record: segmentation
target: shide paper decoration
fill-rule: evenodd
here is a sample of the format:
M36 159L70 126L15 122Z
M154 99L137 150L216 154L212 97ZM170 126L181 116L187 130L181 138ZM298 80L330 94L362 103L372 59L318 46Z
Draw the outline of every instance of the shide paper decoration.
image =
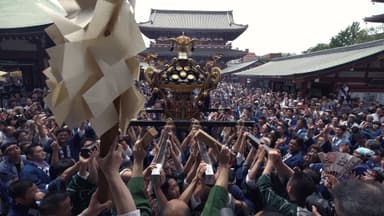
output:
M137 90L133 83L139 77L139 65L135 56L146 48L131 9L131 5L128 1L102 0L95 1L83 0L76 0L77 4L62 4L67 11L67 17L56 14L49 9L41 6L55 23L45 30L57 46L48 49L50 67L43 72L47 77L47 85L51 91L46 97L45 101L56 117L59 124L65 123L71 127L75 127L85 120L90 120L99 137L118 123L122 131L126 131L130 119L135 116L144 103L144 98ZM79 5L78 11L73 9L73 5Z

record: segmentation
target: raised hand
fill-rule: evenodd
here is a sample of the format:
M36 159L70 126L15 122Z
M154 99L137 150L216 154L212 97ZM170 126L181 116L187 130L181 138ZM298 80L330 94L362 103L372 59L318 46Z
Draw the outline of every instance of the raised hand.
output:
M221 150L219 154L218 159L220 165L228 165L230 161L231 155L230 157L230 152L228 148L224 146Z
M112 201L110 200L106 201L108 202L100 203L97 199L99 191L98 192L98 188L93 194L89 203L88 208L83 211L80 215L98 215L102 212L107 209L110 209L112 206Z
M312 214L315 216L322 216L318 211L316 207L313 205L312 208Z
M42 127L45 123L46 115L44 114L38 114L34 116L33 119L34 120L36 125L40 127Z
M60 158L59 159L59 154L60 146L56 137L54 134L49 134L49 135L52 140L52 142L50 146L52 151L52 154L51 161L50 161L52 165L57 163L58 162Z
M133 152L135 160L141 161L141 163L144 159L146 155L146 151L143 146L142 140L138 140L134 145L133 150Z
M201 181L202 180L203 180L204 175L207 168L207 164L205 162L201 162L198 167L197 170L196 176L197 180Z
M279 137L275 143L276 143L276 146L278 146L283 145L286 141L286 137L280 137L280 139ZM274 147L276 148L278 147Z
M339 184L339 180L333 175L329 173L324 173L325 178L325 182L324 185L330 190L332 190L335 186Z
M151 163L143 172L143 174L144 178L149 180L149 179L151 175L152 169L156 168L156 163Z
M199 153L198 146L195 140L193 140L195 139L191 140L191 149L190 147L191 151L190 151L191 153L191 157L196 158L197 158L197 157Z
M53 141L50 146L53 153L54 152L61 150L60 149L60 147L57 141L58 140L53 140Z
M263 146L259 146L258 151L256 155L256 158L255 159L260 162L262 162L266 156L267 153L266 152Z
M275 164L279 163L280 161L281 163L281 153L276 149L272 149L268 151L268 160L272 161Z
M124 151L120 145L119 146L118 141L116 137L109 149L109 151L105 157L98 157L98 163L100 168L106 176L107 176L114 173L118 173L122 160L122 155Z

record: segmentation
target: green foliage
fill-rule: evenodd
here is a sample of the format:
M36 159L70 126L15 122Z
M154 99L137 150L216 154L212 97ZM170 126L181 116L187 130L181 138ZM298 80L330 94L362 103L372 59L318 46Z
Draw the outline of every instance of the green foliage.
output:
M317 44L316 46L312 47L305 51L303 52L305 53L314 52L326 49L327 49L331 48L329 46L329 44L321 43Z
M330 48L340 47L347 46L367 41L368 37L368 34L366 30L362 30L359 23L357 22L353 22L351 26L349 26L344 30L340 31L337 35L331 38L330 45L329 43Z
M379 26L375 28L366 29L362 29L360 28L360 24L358 22L354 22L349 26L345 29L341 31L336 35L332 37L329 44L320 43L315 46L310 48L303 53L305 53L317 51L332 48L347 46L360 43L376 40L380 39L384 39L384 24L383 26Z

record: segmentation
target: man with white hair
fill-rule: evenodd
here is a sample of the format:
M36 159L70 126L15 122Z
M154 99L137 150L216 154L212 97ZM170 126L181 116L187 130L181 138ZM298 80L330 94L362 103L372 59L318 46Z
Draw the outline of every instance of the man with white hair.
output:
M373 120L374 121L378 121L382 123L384 122L384 115L383 111L381 107L378 107L375 112L376 113L374 113L369 116L372 116Z

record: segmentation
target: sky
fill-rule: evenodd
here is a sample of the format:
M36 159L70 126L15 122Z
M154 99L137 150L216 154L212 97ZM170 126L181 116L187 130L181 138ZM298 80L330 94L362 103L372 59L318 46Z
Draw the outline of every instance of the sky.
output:
M135 16L137 22L144 22L149 20L150 9L201 10L232 10L235 22L239 24L247 24L248 28L243 34L233 41L233 47L243 50L248 49L258 55L280 52L285 53L294 53L298 54L319 43L329 43L330 38L356 21L360 22L360 27L366 28L378 25L371 23L365 23L362 18L382 13L384 13L384 3L377 3L373 4L370 0L194 0L190 1L182 0L136 0ZM144 36L147 45L149 40Z

